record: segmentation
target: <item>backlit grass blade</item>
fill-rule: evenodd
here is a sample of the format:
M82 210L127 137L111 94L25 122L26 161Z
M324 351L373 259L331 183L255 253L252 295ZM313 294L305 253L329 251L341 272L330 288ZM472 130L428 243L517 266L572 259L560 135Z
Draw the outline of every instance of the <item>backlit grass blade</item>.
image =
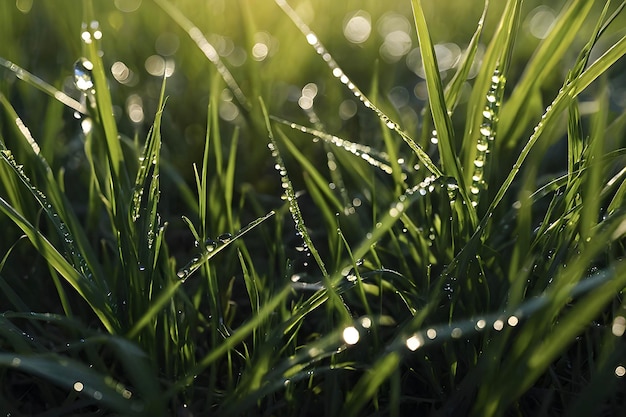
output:
M33 74L27 71L16 64L1 57L0 58L0 66L3 66L14 73L18 78L40 90L57 100L66 106L82 114L86 114L87 112L85 105L77 101L63 92L58 90L54 87Z
M86 56L92 67L89 76L93 78L94 99L96 104L98 123L102 126L111 173L113 178L112 185L116 194L116 199L130 188L130 181L124 166L124 160L116 122L112 111L113 106L104 67L100 53L99 44L100 36L96 36L96 32L100 30L98 26L85 23L81 37L83 39ZM96 22L91 1L84 1L86 22ZM114 207L114 211L120 211L122 207Z
M401 129L399 125L372 103L362 91L354 84L328 51L323 45L317 36L300 17L292 7L288 4L286 0L275 0L276 3L294 23L306 38L307 42L326 63L332 72L333 76L346 86L351 93L367 108L374 112L385 126L399 134L429 171L436 176L443 176L442 172L433 162L426 152L405 132Z
M370 146L364 145L333 135L327 133L317 129L314 129L273 116L270 116L270 119L286 125L295 130L306 133L320 139L329 144L343 149L353 154L358 157L360 157L371 165L379 169L388 174L392 174L393 171L392 166L393 164L388 154L380 151Z
M288 176L287 171L276 141L274 137L272 126L264 103L260 98L260 103L263 113L270 142L269 146L275 161L281 177L281 185L284 190L291 215L298 235L302 240L306 251L308 251L316 262L322 274L324 282L327 286L332 302L334 308L341 314L344 321L349 319L349 313L341 299L330 284L330 276L320 255L310 236L304 221L297 199L296 193Z
M463 85L466 81L475 60L484 25L486 15L489 8L489 0L485 0L483 12L478 22L477 27L463 55L457 70L452 79L446 86L444 92L446 107L450 113L453 113L456 107L461 89Z
M286 146L289 151L298 161L303 167L305 171L309 173L310 177L316 184L319 190L323 193L325 197L337 212L343 212L344 208L342 204L331 191L328 186L328 182L313 165L306 156L301 153L297 148L281 130L277 130L281 140Z
M188 278L214 256L234 241L250 231L263 222L273 216L276 212L272 211L266 215L255 220L234 234L222 237L221 240L218 236L218 242L214 242L207 244L202 252L195 256L184 266L177 272L177 276L184 282Z
M217 69L226 84L243 107L248 109L252 106L235 79L230 72L228 68L223 62L214 46L207 40L200 29L177 8L173 4L166 0L154 0L156 4L164 10L167 15L179 25L196 44L207 58Z
M144 152L140 158L138 171L135 179L130 206L129 216L131 221L129 233L132 237L128 243L129 247L135 246L134 253L127 255L133 257L139 268L143 270L147 268L151 271L155 269L157 260L158 251L153 250L160 225L159 223L158 206L160 195L160 179L161 120L165 104L165 78L162 85L158 108L154 122L144 145Z
M494 77L500 77L497 84L504 83L508 74L508 62L513 49L519 18L521 6L521 0L508 0L495 33L487 48L481 64L481 70L476 77L468 105L465 129L463 137L465 177L466 184L470 184L474 187L472 177L475 173L469 167L475 166L476 156L480 151L476 148L481 134L480 128L485 122L485 112L492 98L496 98L489 91L493 89ZM490 129L490 134L485 136L495 136L498 132L494 129ZM498 107L503 103L493 102ZM488 126L493 120L487 120ZM496 86L503 89L504 85ZM485 170L489 169L485 165Z
M508 99L502 110L502 122L500 128L502 136L503 146L509 149L514 145L522 133L521 129L529 122L524 118L531 116L521 110L529 100L529 96L543 84L548 77L562 61L563 57L570 49L572 43L576 38L578 31L586 21L588 15L595 1L589 0L570 0L563 8L547 36L541 43L526 66L522 77Z
M565 109L571 102L571 100L579 94L595 80L603 74L609 67L626 54L626 36L618 41L606 52L577 77L565 84L542 117L540 122L536 126L533 133L521 151L517 159L507 177L492 201L487 213L492 212L498 205L513 182L530 151L543 132L546 125L551 125L554 121L557 115ZM486 222L487 218L485 216L481 222L481 225Z
M76 250L73 235L61 218L55 208L48 200L47 196L33 185L30 180L25 174L22 165L18 164L10 151L4 148L4 144L0 142L0 159L13 169L18 178L38 203L46 214L54 226L64 247L68 257L74 267L78 271L87 279L91 280L93 277L88 265L82 257L82 254Z
M459 182L459 186L464 189L464 183L454 147L454 131L445 98L437 60L423 10L421 0L412 0L412 8L426 80L430 110L432 114L434 126L437 132L439 153L443 174L456 178Z

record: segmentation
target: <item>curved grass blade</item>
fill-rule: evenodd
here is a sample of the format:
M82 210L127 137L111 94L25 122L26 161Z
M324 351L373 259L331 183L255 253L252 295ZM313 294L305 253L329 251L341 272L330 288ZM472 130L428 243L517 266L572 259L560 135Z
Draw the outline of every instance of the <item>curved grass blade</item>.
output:
M161 122L165 104L165 78L162 85L158 107L154 122L149 132L140 161L139 168L135 180L130 208L130 218L134 226L130 227L129 233L131 240L123 246L134 247L136 252L132 255L134 261L142 269L149 267L152 271L157 265L158 251L154 250L154 245L160 226L160 221L158 211L158 206L160 195L160 180ZM144 283L138 283L140 289Z
M489 0L485 0L482 14L478 22L476 31L474 33L463 55L457 71L445 88L444 93L446 107L451 115L453 113L458 101L460 91L467 78L474 63L486 16L489 6Z
M275 0L276 3L294 23L306 38L308 44L312 46L316 52L327 64L335 78L339 79L364 106L374 112L387 128L392 130L399 134L402 138L409 146L424 165L431 173L438 177L444 175L441 171L433 162L426 152L405 132L401 129L399 125L372 103L365 95L350 79L341 68L328 51L322 44L317 36L306 24L289 4L284 0Z
M17 77L32 86L42 91L66 106L82 114L87 114L87 109L84 104L81 103L52 86L41 79L12 62L0 57L0 65L3 66L14 73Z
M458 179L461 189L465 188L460 169L454 148L454 131L444 95L443 86L439 72L439 67L422 7L421 0L412 0L412 9L419 43L419 47L426 76L429 106L437 133L440 158L443 172L447 175Z
M489 207L486 215L481 221L477 233L482 234L489 218L508 190L519 172L523 163L534 145L541 135L547 125L551 125L558 114L567 108L575 97L579 94L595 80L603 74L609 67L626 54L626 35L617 42L606 52L578 76L571 76L566 82L544 114L542 116L541 120L535 127L533 133L521 151L509 174L496 194Z
M287 333L309 314L329 299L329 288L339 294L355 285L357 281L350 281L348 286L343 271L352 269L354 259L363 259L372 249L392 228L402 217L411 205L437 188L443 189L451 200L458 192L458 185L454 178L436 178L432 176L427 178L419 184L406 191L381 217L376 225L367 236L352 252L351 260L345 262L329 277L330 287L326 281L320 285L316 283L311 285L311 289L317 290L292 316L285 326L285 333Z
M402 327L395 339L389 343L386 350L372 366L371 370L362 376L348 396L342 415L356 416L400 363L402 357L426 346L464 339L488 331L502 332L506 328L518 327L525 321L536 317L538 319L541 312L553 305L556 290L524 302L511 311L506 310L448 324L429 326L425 330L422 326L423 317L419 315ZM561 342L550 353L558 352L563 344L572 339L564 336L567 331L575 333L580 327L580 323L586 324L626 283L623 261L620 269L604 270L573 285L564 289L563 299L585 297L575 304L579 311L585 318L592 317L586 321L572 311L566 317L572 322L568 329L562 332L559 338L550 338ZM501 383L488 385L493 388L501 387L505 390L512 389L523 391L517 384ZM544 351L541 344L536 346L536 355L544 360ZM512 373L505 373L500 370L498 372L504 380L510 380ZM525 331L532 332L534 328L526 326ZM586 301L596 299L592 304ZM508 398L505 394L498 398ZM516 363L510 359L507 363ZM595 298L598 294L603 297ZM535 377L539 374L532 373Z
M180 269L177 273L178 278L183 282L187 279L205 263L231 243L241 237L248 232L253 229L266 220L273 216L276 212L273 211L253 221L233 235L224 236L220 240L218 237L218 242L213 242L207 245L206 246L204 251L190 260L185 266Z
M48 200L47 196L33 185L24 172L23 166L18 164L10 151L5 148L3 143L0 140L0 158L10 167L44 211L49 219L53 224L61 240L68 258L71 261L74 268L81 273L84 278L97 284L93 279L93 273L79 250L77 250L72 232L69 230L68 225L63 222L55 208ZM103 291L108 292L106 288L102 288ZM104 282L99 283L104 285Z
M112 109L114 108L112 103L105 71L98 45L99 36L94 35L99 30L98 26L83 24L83 33L81 37L86 53L86 58L92 66L90 76L93 80L93 91L86 94L92 94L95 101L98 122L103 128L109 165L112 177L111 185L115 194L111 197L118 203L113 205L115 215L123 215L123 205L117 200L130 189L130 180L124 168L124 158L120 142L117 126ZM91 1L84 2L86 21L97 23Z
M108 331L115 334L119 329L119 323L104 292L91 281L86 279L64 256L60 254L54 246L47 240L44 235L8 203L4 199L0 197L0 211L4 212L16 225L22 229L35 248L47 261L68 283L74 287L81 296L91 307L94 312Z
M275 295L263 306L258 311L251 319L233 332L218 346L217 346L209 353L205 357L198 361L197 365L183 378L175 383L165 396L168 398L182 390L193 381L194 377L198 375L216 360L230 351L240 343L246 339L246 337L265 322L270 315L274 314L278 307L292 291L291 287L288 285Z
M339 147L361 158L373 166L381 170L387 174L392 174L391 162L388 155L384 152L379 151L369 146L350 141L327 133L319 130L310 128L296 123L290 122L282 118L269 115L270 119L286 125L295 130L311 135L324 141L334 146Z
M108 376L104 376L87 367L83 363L69 358L65 358L58 355L18 355L6 353L0 353L0 366L39 376L65 388L73 391L92 400L94 404L101 404L110 409L126 415L142 415L146 406L139 401L132 399L133 393L122 384L114 380Z
M547 75L554 71L555 67L560 64L564 55L569 49L579 32L594 4L594 0L571 0L561 11L548 35L541 43L526 66L522 76L502 110L502 122L500 128L504 143L508 147L515 143L521 132L515 131L515 126L526 126L524 119L520 120L520 115L525 114L521 110L529 100L530 94L538 89L540 85L548 79Z
M487 189L488 185L490 164L489 155L493 150L493 146L498 130L498 126L500 107L504 91L505 79L497 67L491 79L491 84L488 92L486 96L486 102L483 112L483 122L480 127L479 132L479 137L476 143L475 150L475 158L471 167L471 178L470 195L472 206L478 206L482 192Z
M249 110L251 108L251 104L224 63L222 62L216 49L206 38L202 33L203 32L177 8L167 0L154 0L156 4L164 10L166 14L180 26L196 44L199 48L209 60L217 69L228 87L243 107Z
M465 167L469 167L465 173L466 183L471 184L470 193L473 197L472 201L476 205L481 188L485 188L488 178L485 182L483 172L489 170L489 166L484 158L479 159L478 156L485 157L486 151L479 150L489 146L489 139L485 139L496 135L495 120L485 117L487 111L491 114L501 103L497 101L491 101L497 97L491 91L496 83L496 91L503 92L504 82L508 73L509 58L512 52L521 8L521 2L517 0L509 0L506 5L496 31L484 55L481 70L475 80L469 103L465 129L462 143L465 147ZM479 168L478 181L473 178L476 174L476 168ZM488 133L484 128L483 124L489 128ZM494 84L494 77L498 77L498 81ZM497 111L493 116L498 118ZM489 127L494 123L494 128Z
M345 305L330 283L329 276L324 263L310 236L306 226L297 200L297 196L289 177L273 133L271 122L264 103L260 98L260 103L263 113L270 142L269 146L281 176L281 184L286 196L292 218L298 235L302 238L305 250L309 252L315 260L322 274L325 283L329 289L330 298L333 302L334 307L342 316L344 321L349 320L350 315Z
M536 326L524 326L524 335L520 335L512 357L505 363L509 365L499 371L499 377L494 384L484 384L477 402L482 405L475 415L491 416L498 415L512 402L530 387L573 339L587 327L589 322L595 318L626 284L626 270L624 262L617 262L610 271L605 271L593 281L595 285L591 291L577 301L575 306L563 317L559 318L559 325L551 328L545 335L541 343L530 344L522 343L531 338L536 340ZM517 384L510 384L504 383L511 375L521 375ZM579 285L586 284L592 279L588 278Z
M278 133L282 141L286 146L289 151L298 161L302 166L304 170L310 174L310 178L316 183L317 187L324 195L332 205L337 212L344 212L344 207L337 197L333 194L327 185L327 182L309 159L298 150L297 146L293 144L285 134L278 128Z

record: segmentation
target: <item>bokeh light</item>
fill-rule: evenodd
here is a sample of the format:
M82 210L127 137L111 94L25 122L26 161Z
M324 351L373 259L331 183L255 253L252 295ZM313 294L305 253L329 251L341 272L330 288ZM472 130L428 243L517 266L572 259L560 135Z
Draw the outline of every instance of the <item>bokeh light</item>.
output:
M349 14L345 20L343 30L344 35L347 40L355 44L360 44L365 42L369 37L372 29L371 20L371 16L366 11L359 10L359 11Z

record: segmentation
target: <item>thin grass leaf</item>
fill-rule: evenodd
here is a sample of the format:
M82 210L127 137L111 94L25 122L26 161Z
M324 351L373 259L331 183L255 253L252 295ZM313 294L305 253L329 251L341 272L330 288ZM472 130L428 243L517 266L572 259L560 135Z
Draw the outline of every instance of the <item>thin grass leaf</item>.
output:
M106 73L99 51L98 42L99 36L94 35L99 26L85 23L81 35L86 53L86 58L90 64L91 69L87 68L87 76L92 77L93 95L96 106L98 123L102 126L106 143L106 147L115 195L115 202L130 186L130 181L124 169L124 158L120 143L118 129L112 112L113 107L106 77ZM91 1L85 3L85 22L97 22ZM122 207L114 205L115 212L121 215Z
M249 101L236 81L226 66L223 62L214 46L206 39L201 30L177 8L167 0L154 0L156 4L164 10L164 12L182 28L209 60L217 69L226 84L232 92L240 104L246 109L250 109L251 105Z
M413 13L426 80L430 110L437 133L439 154L443 173L457 179L461 190L465 189L464 182L454 148L454 131L445 98L437 60L422 7L421 0L411 0Z
M303 168L309 175L311 179L316 185L318 190L321 191L326 199L337 212L344 212L344 207L342 204L331 191L327 185L329 183L314 166L305 155L302 154L298 149L279 128L277 132L282 141L286 146L291 155L295 157Z
M22 229L35 248L47 261L67 282L73 286L85 301L89 304L104 326L109 332L115 334L119 328L119 323L112 310L105 293L104 293L72 266L42 234L6 201L0 197L0 210L12 220L16 225Z
M485 0L482 14L478 22L477 27L458 65L458 69L451 80L446 86L444 92L446 107L451 115L458 104L459 95L464 84L467 80L467 78L474 63L484 24L487 12L489 8L489 0Z
M16 64L1 57L0 58L0 65L3 66L12 72L20 79L32 86L42 91L66 106L82 114L86 114L87 112L85 105L77 101L33 74L27 71Z
M530 151L543 132L546 126L551 126L554 122L556 116L570 104L573 98L579 94L621 57L626 54L626 35L616 43L604 54L599 58L586 70L577 77L566 83L543 115L540 122L536 126L533 133L521 151L517 159L508 175L492 201L490 206L487 211L487 215L482 220L477 231L481 233L488 218L498 205L513 182Z
M132 399L132 392L122 384L107 376L102 375L75 360L55 355L19 355L7 353L0 353L0 365L10 368L42 377L68 390L72 390L92 400L94 404L101 404L111 410L130 415L141 415L145 409L145 405L136 400ZM157 413L162 410L152 410Z
M207 245L204 251L193 258L177 272L178 278L183 282L188 279L191 275L214 256L225 248L230 244L244 235L251 230L255 228L260 224L274 215L274 211L271 212L251 222L246 226L234 234L232 235L225 236L217 242Z
M268 318L285 299L291 293L291 288L288 286L282 289L279 293L275 295L259 310L257 315L237 329L218 346L217 346L207 355L198 361L197 365L182 379L176 382L168 392L168 397L182 390L192 382L195 376L199 375L201 372L219 358L227 353L244 340L252 332L268 319Z
M321 56L331 70L333 76L346 86L356 99L363 103L364 106L374 112L383 124L388 128L398 133L414 152L427 169L435 176L443 176L442 172L433 162L426 152L405 132L401 129L399 125L372 103L365 95L350 79L341 68L328 51L322 44L317 36L304 22L291 6L284 0L275 0L275 2L293 22L306 38L308 44L312 46L318 55Z
M583 166L587 165L588 169L584 178L581 192L584 203L581 211L580 232L583 239L591 237L594 226L598 223L600 216L601 202L598 198L598 190L602 189L603 176L605 167L599 163L604 153L604 141L602 140L606 129L609 109L607 83L603 83L600 91L600 95L597 99L599 105L599 109L592 119L591 135L583 156Z
M329 134L317 129L312 129L302 125L288 121L278 117L270 115L270 119L286 125L295 130L306 133L320 139L326 143L345 150L356 156L360 157L374 167L379 169L387 174L393 174L392 162L389 155L374 148L354 142Z
M81 272L95 281L103 288L107 289L107 284L96 261L96 257L90 246L85 232L82 226L59 184L60 179L55 178L51 167L41 153L39 145L4 95L0 93L0 102L11 119L15 121L14 130L17 136L22 139L19 143L28 153L33 155L35 164L31 168L36 172L40 172L44 178L45 194L34 186L19 165L14 167L11 163L10 150L6 150L5 154L11 168L39 204L55 227L74 264ZM24 194L15 187L16 183L12 182L7 187L14 202L21 201ZM0 147L5 148L4 140L0 139ZM25 211L27 206L23 206Z
M524 119L520 120L519 115L529 117L522 110L530 99L529 95L538 89L561 62L563 57L569 50L579 30L585 22L594 2L590 0L570 0L563 8L547 36L541 43L529 61L519 82L503 107L501 116L502 122L500 128L504 146L511 148L522 132L514 126L522 127L527 124Z
M465 167L473 167L466 169L465 176L466 184L471 184L469 192L472 197L472 204L477 207L480 194L484 194L490 180L489 175L490 167L495 161L487 161L486 152L494 141L497 134L497 124L505 80L508 74L508 66L514 43L521 7L521 2L517 0L508 0L495 33L486 51L481 65L482 69L477 76L469 102L465 129L462 143L465 147Z
M526 391L539 376L544 373L547 367L563 350L587 325L626 284L626 271L622 262L615 265L611 270L603 272L597 281L600 283L588 294L580 299L576 304L560 321L559 325L552 328L543 338L541 343L527 345L523 348L524 353L522 358L516 358L514 370L507 367L501 370L501 375L519 375L518 384L501 384L483 397L479 395L477 404L482 404L474 409L474 415L488 416L499 415L513 401ZM523 349L519 345L521 341L527 339L519 337L517 350ZM537 327L525 330L536 333ZM495 388L498 383L496 382L491 386ZM512 357L508 363L513 363Z
M139 167L134 184L129 210L130 224L129 230L130 242L120 242L120 245L126 246L122 250L133 248L134 254L128 254L132 259L132 264L136 264L141 273L148 267L151 271L155 269L159 252L154 249L160 226L160 221L158 211L158 206L160 195L160 179L161 122L165 103L165 78L161 90L158 107L154 122L148 135L140 161ZM137 282L138 288L143 288L143 283ZM133 265L126 265L135 269Z

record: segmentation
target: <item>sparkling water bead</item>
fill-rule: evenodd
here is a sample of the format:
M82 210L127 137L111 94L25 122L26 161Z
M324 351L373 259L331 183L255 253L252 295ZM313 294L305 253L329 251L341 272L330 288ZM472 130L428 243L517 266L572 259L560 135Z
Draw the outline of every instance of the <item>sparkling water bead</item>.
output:
M79 58L74 65L74 80L76 87L80 90L84 92L90 91L94 86L93 82L92 77L93 64L88 59L84 58Z

